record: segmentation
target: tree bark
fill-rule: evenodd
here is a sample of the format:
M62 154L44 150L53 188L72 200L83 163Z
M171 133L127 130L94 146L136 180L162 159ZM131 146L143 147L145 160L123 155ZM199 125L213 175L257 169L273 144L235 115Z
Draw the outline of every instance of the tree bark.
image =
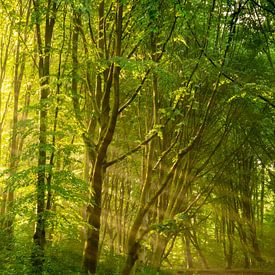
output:
M46 151L47 137L47 109L48 107L46 102L48 98L50 90L49 88L50 68L50 60L51 52L50 54L53 32L55 22L55 18L57 10L56 2L52 3L52 1L48 0L46 9L47 9L45 21L44 42L42 38L40 16L40 10L44 8L41 4L39 0L33 0L33 2L35 13L35 20L37 44L39 56L39 62L38 67L41 91L40 96L39 127L39 139L38 162L38 168L36 190L37 215L36 222L35 232L33 236L34 244L35 244L32 256L34 270L39 273L42 273L43 269L44 255L44 250L46 242L45 215L45 194L47 186L46 185L46 159L47 155Z
M91 187L94 192L90 200L90 204L87 208L87 221L89 225L87 231L87 238L85 245L83 256L83 268L86 273L94 274L96 271L98 259L99 245L99 238L101 223L101 211L102 190L103 182L106 171L105 165L106 161L108 148L113 138L117 120L119 107L119 87L120 69L119 65L112 64L108 71L109 71L103 98L102 100L101 127L100 137L91 178ZM123 7L119 0L117 1L116 12L116 18L115 22L116 26L115 51L115 56L121 56L122 17L123 13ZM113 104L110 111L109 108L112 79L113 77ZM102 1L100 5L100 30L101 28L101 20L103 20L102 13L104 10L104 1ZM98 77L97 79L97 85L102 85ZM98 43L102 43L101 38ZM101 87L97 86L97 90Z
M190 238L188 234L189 233L186 233L183 239L183 240L185 244L185 247L186 251L185 249L186 259L186 268L189 269L193 268L194 267L193 264L193 260L191 251L190 242Z
M14 93L13 108L12 137L11 141L10 164L10 173L12 177L16 173L18 160L17 161L18 151L17 133L18 113L19 97L24 70L25 66L23 60L20 66L19 54L20 56L20 43L18 39L16 50L16 57L14 75ZM9 188L7 198L7 202L6 211L9 215L7 222L7 227L10 239L13 237L13 221L14 219L13 214L11 214L14 201L14 192L13 188Z

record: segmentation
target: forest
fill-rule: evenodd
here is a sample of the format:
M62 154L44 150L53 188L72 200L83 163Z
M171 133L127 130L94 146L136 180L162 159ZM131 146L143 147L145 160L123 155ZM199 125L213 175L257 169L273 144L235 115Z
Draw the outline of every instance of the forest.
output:
M0 274L123 274L275 274L275 4L274 0L22 0L0 0Z

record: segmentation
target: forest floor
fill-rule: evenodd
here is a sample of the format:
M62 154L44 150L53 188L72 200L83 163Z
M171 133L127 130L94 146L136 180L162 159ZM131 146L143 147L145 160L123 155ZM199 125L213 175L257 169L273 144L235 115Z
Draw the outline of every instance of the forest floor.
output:
M202 275L206 274L211 275L221 274L225 274L246 275L275 275L275 270L270 271L266 270L265 270L239 269L225 270L213 269L203 270L193 269L195 270L182 271L178 271L178 274L185 275Z

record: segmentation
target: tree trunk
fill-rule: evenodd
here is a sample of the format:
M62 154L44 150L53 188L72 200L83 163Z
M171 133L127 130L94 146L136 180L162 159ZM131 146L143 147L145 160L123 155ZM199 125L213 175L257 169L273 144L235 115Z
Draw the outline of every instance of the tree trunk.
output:
M14 176L17 170L18 162L18 157L20 153L20 150L18 134L18 129L17 131L19 117L18 113L19 99L22 81L25 69L25 54L21 52L21 37L23 36L24 44L27 39L26 28L24 33L21 28L18 31L18 37L16 43L15 62L14 66L13 89L14 94L13 99L13 108L12 131L11 139L10 158L9 162L10 176ZM8 193L5 195L6 201L4 201L5 205L5 211L7 215L7 219L5 225L8 234L8 238L11 244L13 238L14 224L13 226L14 220L13 208L14 200L14 187L7 186ZM24 12L22 2L21 0L19 2L19 12L20 18L23 18ZM26 17L25 19L28 23L30 12L30 6L28 6L26 12Z
M18 39L17 43L16 54L16 61L14 73L14 98L12 130L11 148L10 157L10 172L11 176L15 174L17 169L18 144L17 143L17 131L18 115L18 111L19 97L21 86L21 82L23 77L24 67L24 59L22 62L20 67L19 61L20 62L19 58L20 52L20 43ZM10 240L13 236L13 224L14 216L12 213L13 204L14 200L14 190L9 188L7 197L7 201L6 212L8 213L7 228Z
M99 142L94 163L93 171L91 177L91 187L94 193L90 199L90 204L87 208L88 223L89 225L87 232L87 238L85 245L83 256L83 268L86 273L91 272L93 275L96 271L98 259L99 245L99 238L101 223L100 221L101 217L102 188L104 177L106 173L106 169L104 166L106 161L108 148L113 138L117 120L119 107L119 87L120 69L119 65L112 64L108 71L108 76L105 80L106 84L105 91L102 101L101 122L101 129ZM120 56L121 54L122 18L123 12L123 7L119 0L117 1L115 27L116 32L115 45L115 56ZM102 14L104 10L104 2L102 1L99 8L100 16L100 20L99 25L103 24L103 18ZM109 110L112 80L113 77L113 107ZM101 86L96 87L101 91ZM100 39L99 44L103 43ZM97 85L101 85L101 83L97 83Z
M233 222L229 220L227 222L227 232L228 248L226 258L226 269L230 269L232 268L233 260L233 255L234 249L233 244L234 226Z
M11 40L11 38L13 34L13 26L14 22L12 20L11 24L6 27L5 32L1 38L0 59L0 65L1 63L0 70L0 113L2 116L0 119L1 123L0 124L0 164L2 164L2 136L4 123L7 112L6 111L7 108L4 109L6 110L2 110L2 89L3 85L6 75L6 70L7 66L8 58L10 55L11 46L10 48ZM7 195L7 194L4 193L3 198L3 204L2 202L0 213L4 214L5 210L5 203ZM8 102L9 100L10 96L9 98L8 96Z
M153 251L152 266L157 270L159 270L161 266L163 255L169 239L167 236L158 235L157 237L155 250Z
M185 244L186 262L186 268L189 269L194 267L193 264L193 260L191 251L190 242L190 238L188 234L188 233L184 236L183 240Z
M33 3L36 17L35 20L37 44L39 55L39 64L38 66L41 92L40 97L40 108L39 117L40 121L39 126L39 139L38 162L38 168L36 190L37 215L36 222L35 232L33 236L34 244L33 255L32 253L33 267L35 272L42 273L43 269L44 255L44 250L46 242L45 215L45 194L47 186L46 185L46 163L47 125L47 109L48 107L46 102L48 98L50 90L49 88L50 68L50 52L56 13L57 9L56 3L48 0L46 9L47 9L45 21L44 42L43 44L39 14L43 8L44 8L40 2L34 0Z
M189 233L190 239L193 245L197 251L202 263L203 267L206 269L210 268L209 267L207 261L199 244L196 233L194 230L192 235L189 231Z
M8 59L11 47L10 48L12 34L13 32L13 22L6 28L6 32L4 37L5 38L1 37L0 59L0 65L1 63L0 72L0 115L1 113L0 122L0 163L2 166L2 135L4 128L4 124L6 117L11 93L9 93L8 98L6 102L4 110L3 111L2 104L2 89L3 85L6 75L6 71ZM6 212L6 206L8 197L8 193L5 191L3 191L2 199L1 201L0 214L4 215ZM4 223L4 219L3 222L1 219L1 224ZM4 40L6 42L6 46L4 42ZM2 190L0 190L1 192L2 194Z
M92 177L92 187L94 192L92 204L87 207L86 215L87 213L87 221L90 226L88 227L87 232L87 236L85 244L84 252L83 265L84 270L88 273L89 272L93 274L96 272L97 263L98 259L99 239L100 230L101 206L102 189L103 179L103 162L97 159L95 164L94 171Z

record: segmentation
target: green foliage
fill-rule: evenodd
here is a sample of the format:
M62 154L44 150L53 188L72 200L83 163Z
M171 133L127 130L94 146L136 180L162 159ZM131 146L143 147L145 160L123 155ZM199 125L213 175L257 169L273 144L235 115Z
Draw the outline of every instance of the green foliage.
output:
M135 272L135 274L142 275L142 274L155 275L174 275L177 273L172 271L159 270L159 271L154 268L149 266L145 266L141 265L142 266L138 266Z
M81 268L82 256L82 244L76 241L65 240L61 243L52 246L47 249L45 261L43 274L65 274L63 273L70 274L82 274Z
M118 255L111 251L104 251L104 256L102 260L99 264L97 271L97 274L101 275L110 274L108 275L115 274L113 275L117 274L117 275L121 274L122 269L124 265L125 259L125 257Z
M75 240L74 241L66 240L62 240L58 245L54 245L47 247L45 256L44 261L44 265L43 274L78 274L82 274L80 267L81 267L82 251L82 244ZM1 249L0 258L1 262L0 269L0 274L8 274L12 275L19 274L21 275L26 274L35 274L32 266L31 259L34 252L32 243L27 241L29 237L21 235L19 239L15 240L13 244L11 249ZM25 225L25 229L29 230Z
M0 257L0 274L30 274L30 256L32 244L27 241L22 235L20 240L13 240L11 244L9 239L7 239L7 235L0 229L1 242ZM9 246L6 245L9 244Z
M158 232L159 234L163 234L167 236L171 235L172 234L177 233L179 229L178 228L176 221L177 220L171 219L166 219L160 224L155 224L151 226L152 230Z
M117 275L121 274L125 261L125 257L121 255L118 255L111 251L104 251L102 260L99 264L96 274L103 275L113 275L117 274ZM138 262L135 269L135 274L161 275L173 275L174 273L170 271L161 270L157 270L149 265L145 265L139 262Z
M124 266L130 232L136 216L156 194L166 178L170 179L163 192L154 202L143 218L136 238L149 231L141 242L140 256L147 264L136 263L136 274L167 274L150 267L155 264L152 254L156 252L161 238L162 253L157 265L186 268L186 248L184 242L187 232L190 239L190 253L196 268L202 266L203 255L211 268L225 266L231 253L234 267L242 266L246 255L250 264L258 268L274 268L274 190L274 68L275 60L273 7L271 1L208 1L144 0L130 1L122 0L118 1L66 0L10 1L2 0L0 4L0 111L0 274L32 274L31 258L36 252L32 246L34 225L37 221L37 176L45 173L43 184L44 204L42 214L45 219L47 245L45 251L44 274L81 274L84 227L93 228L84 220L86 205L93 206L95 194L91 187L94 164L98 159L103 164L99 172L104 182L102 188L102 210L100 235L104 241L97 274L119 274ZM190 151L180 162L176 162L182 149L191 144L203 123L202 131ZM123 4L122 40L119 41L117 3ZM102 149L107 125L114 127L114 135L107 140L111 146ZM105 163L131 152L114 166L106 168ZM53 23L55 18L52 45L44 45L51 34L47 27ZM38 151L46 154L45 165L38 165ZM262 252L264 264L255 257L256 243ZM112 74L113 65L121 67L118 81ZM119 98L120 111L112 113L115 101ZM49 50L49 72L44 70L47 59L45 53ZM155 137L137 149L132 149L151 136ZM40 98L41 92L48 90L47 99ZM44 115L46 129L39 127ZM110 124L110 116L116 120L115 126ZM41 132L47 140L41 144ZM115 49L121 41L121 52ZM38 49L39 36L42 48ZM40 86L47 79L47 85Z

